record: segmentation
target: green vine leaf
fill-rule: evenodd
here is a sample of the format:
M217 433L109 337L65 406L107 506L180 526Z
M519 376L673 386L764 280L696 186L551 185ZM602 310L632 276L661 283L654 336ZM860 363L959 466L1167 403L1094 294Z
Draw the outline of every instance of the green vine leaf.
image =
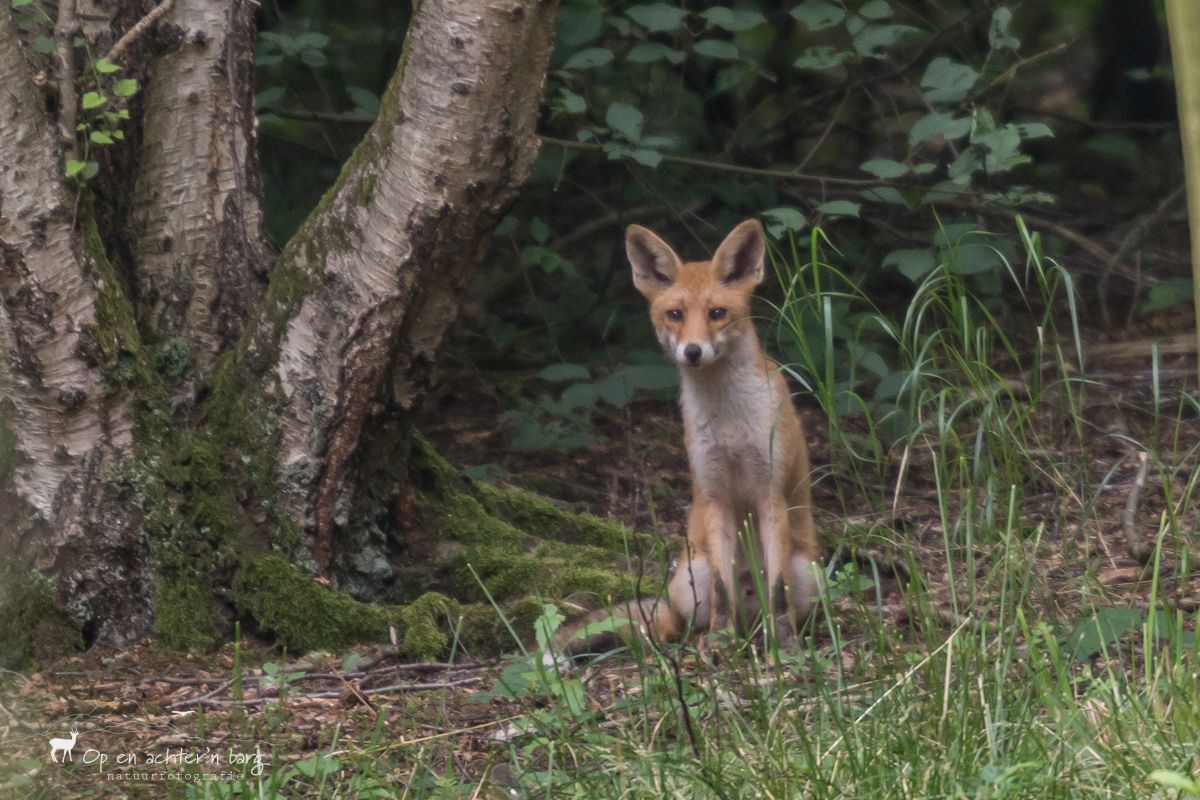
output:
M608 108L606 115L606 125L630 141L635 143L641 140L644 123L644 116L638 109L623 103L612 103Z
M627 9L625 13L636 23L651 33L673 31L678 29L687 15L687 11L662 3L634 6Z
M613 52L606 48L587 48L576 53L568 59L563 68L568 70L596 68L610 63L613 59Z
M138 83L136 79L129 78L120 80L114 83L113 88L113 93L119 97L130 97L137 93L138 89Z
M845 18L846 13L845 9L824 0L807 0L792 9L790 13L792 17L803 23L812 31L819 31L837 24Z
M107 97L95 91L84 93L81 103L83 109L86 110L97 108L107 103Z
M693 51L698 55L725 60L735 60L739 58L738 48L732 42L716 39L706 39L696 42L693 46Z
M706 10L700 14L706 19L709 26L715 26L734 33L745 31L767 24L768 20L760 12L742 9L735 10L722 6L718 6Z
M102 74L112 74L120 71L120 66L116 65L105 58L101 58L95 62L94 66L97 71Z

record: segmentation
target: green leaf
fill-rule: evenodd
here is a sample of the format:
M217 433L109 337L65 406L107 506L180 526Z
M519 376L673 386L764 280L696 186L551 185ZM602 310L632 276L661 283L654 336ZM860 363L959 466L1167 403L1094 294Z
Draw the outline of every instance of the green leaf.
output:
M909 144L913 146L928 142L939 136L948 141L959 139L968 134L971 128L971 121L969 117L956 117L948 112L934 112L923 117L914 124L909 135Z
M93 109L104 105L107 101L107 97L95 91L91 91L84 94L81 101L82 109L87 110Z
M315 32L304 32L294 37L295 48L304 49L311 49L320 50L328 46L330 40L327 35Z
M577 408L593 408L599 397L599 393L595 384L587 383L577 383L567 388L562 394L560 400L567 411Z
M855 48L861 55L869 57L881 57L880 50L891 46L904 36L920 32L916 28L904 25L894 24L890 25L869 25L865 27L852 38Z
M963 100L976 83L980 75L970 67L945 57L937 57L930 62L920 82L926 99L933 103L944 102L958 102Z
M655 168L662 162L662 154L655 150L646 148L640 148L633 150L630 154L630 158L639 163L651 168Z
M1194 795L1200 795L1200 783L1191 779L1180 773L1162 769L1153 770L1148 776L1148 779L1168 788L1174 789Z
M1153 286L1149 290L1146 303L1140 309L1144 312L1151 312L1186 304L1191 302L1193 298L1193 281L1189 278L1169 278L1160 283Z
M65 174L68 178L73 177L80 173L86 166L86 162L72 159L67 161L65 165Z
M797 232L803 230L807 224L807 220L802 212L794 208L786 207L780 207L762 211L761 216L767 218L766 230L768 234L775 238L780 238L786 231Z
M723 6L718 6L706 10L700 14L706 19L709 26L715 26L734 33L740 32L767 24L767 20L761 13L752 10L738 9L734 10Z
M550 233L549 226L539 218L535 217L530 221L530 231L531 235L538 244L545 244L549 237Z
M884 266L894 267L916 284L927 274L935 268L936 262L932 248L923 249L901 249L893 251L887 254L883 261Z
M1068 637L1066 649L1071 658L1076 661L1081 661L1095 655L1143 622L1146 616L1143 612L1127 607L1110 607L1099 609L1091 615L1077 624Z
M113 139L107 132L101 131L92 131L89 136L90 141L96 144L105 145L110 145L114 143Z
M1011 10L1005 7L999 7L993 14L988 34L989 44L992 49L1006 49L1017 50L1020 45L1020 40L1010 35L1009 29L1013 16Z
M44 54L50 54L55 52L56 46L54 39L45 35L37 35L34 40L34 49L38 52Z
M643 28L652 33L678 30L688 13L684 10L661 2L654 4L634 6L625 10L626 15Z
M635 390L650 391L660 391L675 388L679 383L679 373L675 367L665 364L656 364L652 365L630 365L622 368L618 371Z
M565 620L555 604L551 603L544 603L541 617L535 621L535 634L539 649L545 651L554 634Z
M94 68L101 74L112 74L120 71L121 67L111 62L105 58L100 58L94 64Z
M1031 158L1020 153L1021 136L1015 125L1009 124L1002 128L972 137L972 142L983 146L986 150L984 167L989 174L996 174L1008 171L1020 165L1031 162Z
M380 105L380 99L378 95L362 86L352 85L346 85L346 91L349 97L354 103L357 110L369 115L374 116L379 113Z
M893 11L889 3L884 0L870 0L859 7L858 14L864 18L874 20L883 19L892 16Z
M591 375L585 367L570 363L560 363L547 366L537 373L537 377L542 380L553 382L576 381L586 381L591 379Z
M496 237L508 236L516 232L519 226L519 221L517 217L510 214L505 217L496 227L494 233Z
M325 67L328 63L328 59L324 52L314 49L306 49L301 52L300 57L302 62L309 66L316 68Z
M644 117L641 111L629 105L617 102L610 104L606 113L606 125L629 141L636 143L641 139L644 122Z
M580 8L567 6L562 8L557 15L556 23L559 45L568 51L576 49L593 41L603 33L604 11L600 8Z
M25 7L32 4L33 0L12 0L11 7L14 9Z
M606 48L587 48L574 54L568 59L563 68L568 70L575 69L586 69L599 67L610 63L613 59L613 52Z
M794 61L793 66L798 69L804 69L825 70L838 66L852 56L850 52L838 50L831 46L818 46L808 48Z
M845 9L825 0L804 0L806 1L790 10L791 16L803 23L812 31L819 31L837 24L845 18Z
M82 174L85 179L89 179L98 174L99 166L96 161L89 160L85 164Z
M958 273L965 275L982 274L996 269L1002 262L1000 255L994 247L988 244L974 242L959 245L951 261L956 264Z
M284 87L274 86L276 87L269 87L256 94L255 99L256 108L261 108L279 103L286 96L286 91Z
M685 54L660 43L654 42L648 42L639 44L632 48L625 57L626 61L634 63L650 63L665 59L671 63L678 64L684 60Z
M823 215L830 217L847 216L859 218L860 205L851 201L845 200L835 200L822 203L816 206L816 210Z
M571 114L575 114L584 113L587 109L587 103L585 98L565 88L560 88L560 100L561 106L566 113Z
M698 55L725 60L734 60L739 58L738 48L732 42L716 39L704 39L694 43L692 50Z
M119 97L130 97L137 93L138 89L138 83L136 79L129 78L116 81L113 85L112 92Z
M884 180L897 178L908 173L909 169L906 165L890 159L880 158L875 158L867 161L860 165L860 169Z
M864 199L870 202L879 202L904 206L906 208L911 207L909 202L899 190L894 187L888 186L881 186L864 190L860 194Z
M1022 139L1030 139L1051 137L1055 136L1051 128L1045 124L1040 122L1031 122L1029 123L1017 123L1015 126L1020 134Z
M634 387L626 375L622 372L618 371L607 376L595 385L598 396L606 402L618 409L624 409L632 399L634 392Z

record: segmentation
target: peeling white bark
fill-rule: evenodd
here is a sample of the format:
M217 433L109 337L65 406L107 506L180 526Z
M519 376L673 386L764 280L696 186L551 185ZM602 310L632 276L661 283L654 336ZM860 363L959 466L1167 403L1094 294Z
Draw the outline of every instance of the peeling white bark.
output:
M141 296L138 303L144 324L158 337L182 336L188 343L193 367L207 373L218 353L234 341L260 293L259 272L265 270L266 252L257 186L256 125L253 104L253 4L247 0L179 0L159 23L179 26L183 38L177 49L153 60L147 68L141 148L131 219Z
M23 59L10 10L0 10L0 85L6 88L5 108L0 113L0 298L0 321L7 364L0 371L0 396L11 401L14 417L10 422L21 458L13 476L19 494L47 520L54 518L55 498L64 482L79 465L79 460L103 440L105 431L98 404L85 402L99 391L100 372L80 357L80 334L95 323L95 290L84 271L78 240L72 230L72 209L63 187L54 130L45 115Z
M127 397L103 387L97 342L97 301L102 288L75 229L73 198L66 192L55 127L42 105L20 47L10 9L0 9L0 86L5 94L0 109L0 407L17 452L9 485L0 488L0 521L0 554L21 569L35 568L57 578L60 598L82 620L95 621L98 634L118 643L146 628L154 585L145 542L138 534L136 511L119 501L110 484L116 466L133 452Z
M422 393L437 346L454 317L467 280L482 259L494 225L523 182L536 156L535 122L551 46L556 3L525 0L423 0L410 25L402 70L387 89L383 111L339 183L339 189L297 236L281 258L281 267L305 269L317 286L290 321L278 355L278 377L287 397L283 420L283 472L304 489L291 495L291 513L314 532L317 564L328 570L334 516L364 424L384 400L408 409ZM398 390L389 395L388 377Z
M552 40L556 0L423 0L415 10L401 67L385 95L382 112L334 190L290 244L276 267L277 291L243 331L241 320L258 298L258 273L269 265L262 231L252 102L252 5L250 0L178 0L158 24L174 26L158 43L179 41L177 50L156 55L149 44L139 151L134 157L130 225L108 219L114 252L129 253L129 287L142 331L158 337L182 336L190 345L192 376L208 371L219 354L238 344L232 371L252 383L268 376L262 406L279 411L282 509L302 525L321 567L329 568L335 518L352 507L355 463L365 448L403 435L409 411L423 394L437 347L502 215L532 166L538 146L534 131ZM76 225L74 199L64 187L56 126L37 95L7 5L0 5L0 417L16 439L17 462L0 492L0 557L16 554L21 569L36 568L56 579L60 597L109 642L123 642L149 631L157 566L120 469L133 456L130 398L103 384L107 357L97 345L97 309L112 309L106 287ZM140 7L117 2L114 16L138 18ZM120 177L104 173L93 187L120 185ZM154 407L147 418L162 424L167 409ZM149 390L146 403L166 402Z

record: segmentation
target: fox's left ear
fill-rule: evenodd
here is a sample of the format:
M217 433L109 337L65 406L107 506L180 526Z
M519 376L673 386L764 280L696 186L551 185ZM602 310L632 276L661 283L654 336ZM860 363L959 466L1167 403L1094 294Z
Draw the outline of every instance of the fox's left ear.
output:
M757 286L764 279L765 244L761 222L752 218L737 225L719 246L713 258L719 280L726 285L742 285L747 284L751 287Z

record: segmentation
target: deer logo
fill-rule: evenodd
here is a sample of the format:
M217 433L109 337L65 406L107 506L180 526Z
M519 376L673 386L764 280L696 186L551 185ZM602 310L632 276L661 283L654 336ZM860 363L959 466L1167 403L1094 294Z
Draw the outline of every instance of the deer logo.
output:
M69 739L57 738L50 739L52 761L59 763L64 763L69 758L73 761L71 754L77 740L78 735L78 731L73 729ZM55 757L55 753L62 751L63 755L62 761L58 761Z

